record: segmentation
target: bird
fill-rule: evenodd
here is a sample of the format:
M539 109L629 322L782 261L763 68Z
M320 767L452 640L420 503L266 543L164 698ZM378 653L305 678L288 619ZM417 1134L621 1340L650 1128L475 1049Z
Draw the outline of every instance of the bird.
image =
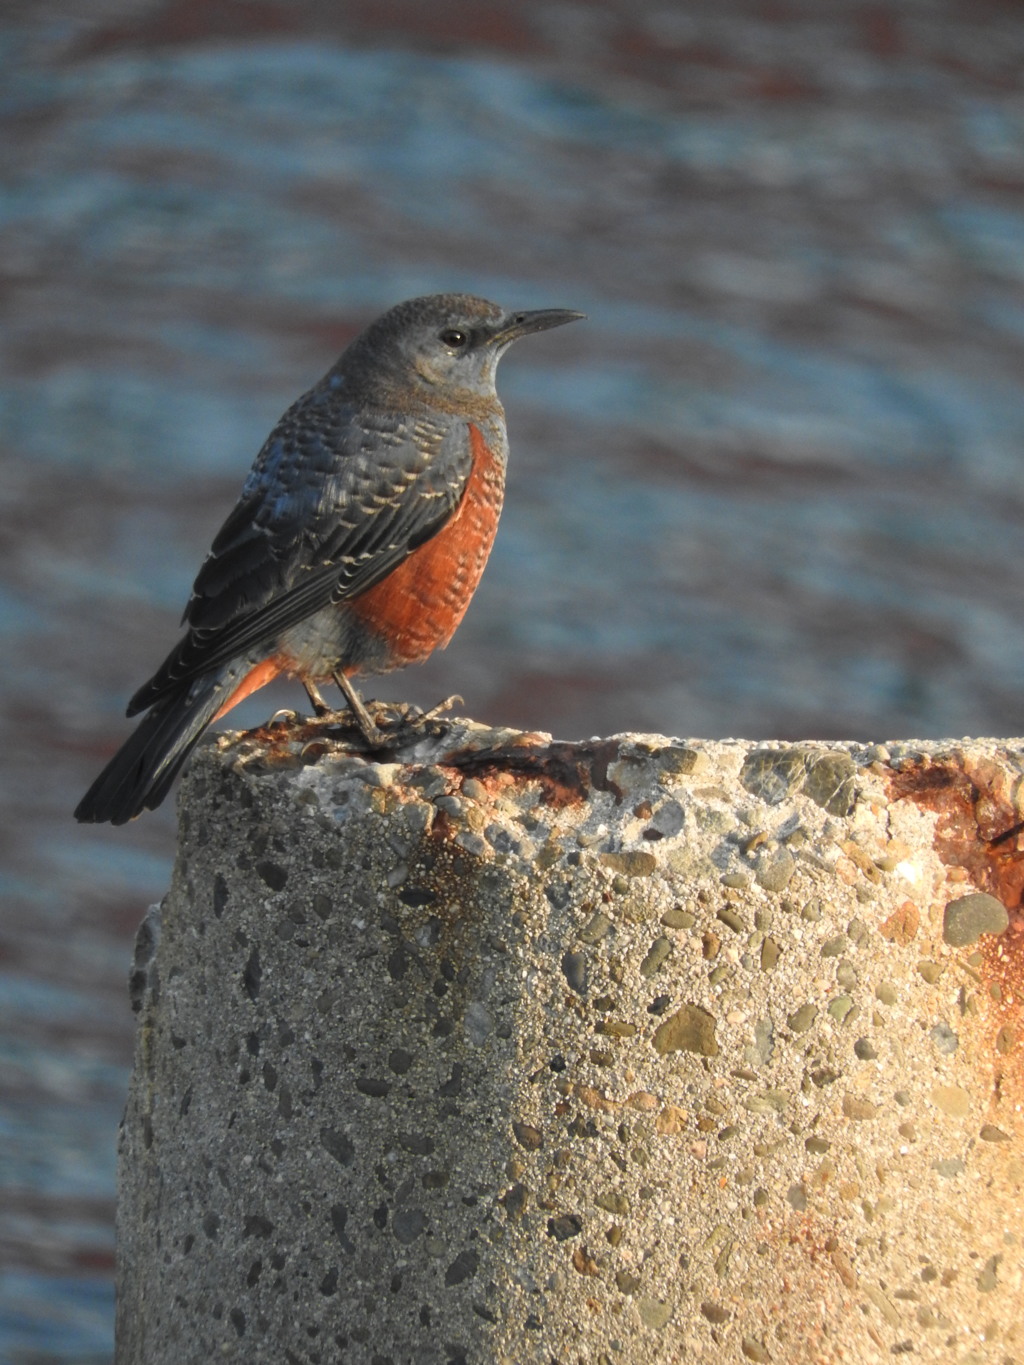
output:
M410 299L387 310L354 339L322 379L294 402L271 431L198 572L181 621L187 631L127 706L127 716L146 714L74 810L78 822L120 825L159 805L206 728L244 699L282 674L300 680L317 715L330 712L319 689L332 681L339 687L370 750L386 743L351 681L418 663L449 643L476 589L493 543L503 502L508 449L505 415L494 384L499 360L519 338L582 319L585 314L562 308L511 311L471 294L446 293Z

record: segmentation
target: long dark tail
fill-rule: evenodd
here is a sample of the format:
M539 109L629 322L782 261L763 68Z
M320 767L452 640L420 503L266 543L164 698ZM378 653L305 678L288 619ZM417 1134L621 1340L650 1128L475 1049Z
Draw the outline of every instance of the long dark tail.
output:
M188 682L177 692L156 703L87 791L73 814L79 822L123 824L147 809L154 809L163 801L174 779L205 730L225 702L225 672Z

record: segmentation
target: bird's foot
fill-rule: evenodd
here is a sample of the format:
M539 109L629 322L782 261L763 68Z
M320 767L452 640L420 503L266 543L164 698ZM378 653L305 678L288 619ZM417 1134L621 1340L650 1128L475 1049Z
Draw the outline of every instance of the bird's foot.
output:
M389 708L397 719L392 734L392 743L405 742L416 736L422 736L429 733L439 737L446 733L450 726L440 718L454 706L463 704L463 698L456 694L444 699L429 710L425 712L415 705L406 703L394 704Z
M347 676L339 671L334 674L334 680L341 691L347 704L345 711L336 711L327 706L317 688L309 683L304 684L318 717L345 717L359 732L368 750L372 752L395 747L417 734L432 730L442 733L448 728L439 718L454 706L462 704L464 699L458 695L448 696L425 713L411 704L370 701L364 701Z

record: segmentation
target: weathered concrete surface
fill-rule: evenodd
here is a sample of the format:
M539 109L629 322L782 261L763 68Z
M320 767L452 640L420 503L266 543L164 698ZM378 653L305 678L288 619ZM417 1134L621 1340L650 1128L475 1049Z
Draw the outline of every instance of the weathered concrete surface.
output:
M182 791L180 853L170 894L146 924L133 986L140 1014L136 1067L123 1133L119 1222L119 1363L406 1361L877 1361L1007 1362L1024 1360L1022 956L1022 742L972 741L882 746L681 742L640 735L573 745L461 723L397 763L369 764L337 745L323 723L225 739L202 750Z

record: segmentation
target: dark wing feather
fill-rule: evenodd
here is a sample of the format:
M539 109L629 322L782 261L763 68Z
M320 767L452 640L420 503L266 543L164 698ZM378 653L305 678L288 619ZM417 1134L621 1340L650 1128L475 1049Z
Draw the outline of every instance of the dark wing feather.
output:
M321 385L299 400L282 419L258 456L238 503L218 533L198 575L184 617L190 629L151 680L133 696L127 714L134 715L189 679L207 672L248 651L271 646L281 633L333 602L354 598L372 587L443 526L459 504L470 473L471 455L465 424L447 419L404 421L382 414L375 419L360 418Z

